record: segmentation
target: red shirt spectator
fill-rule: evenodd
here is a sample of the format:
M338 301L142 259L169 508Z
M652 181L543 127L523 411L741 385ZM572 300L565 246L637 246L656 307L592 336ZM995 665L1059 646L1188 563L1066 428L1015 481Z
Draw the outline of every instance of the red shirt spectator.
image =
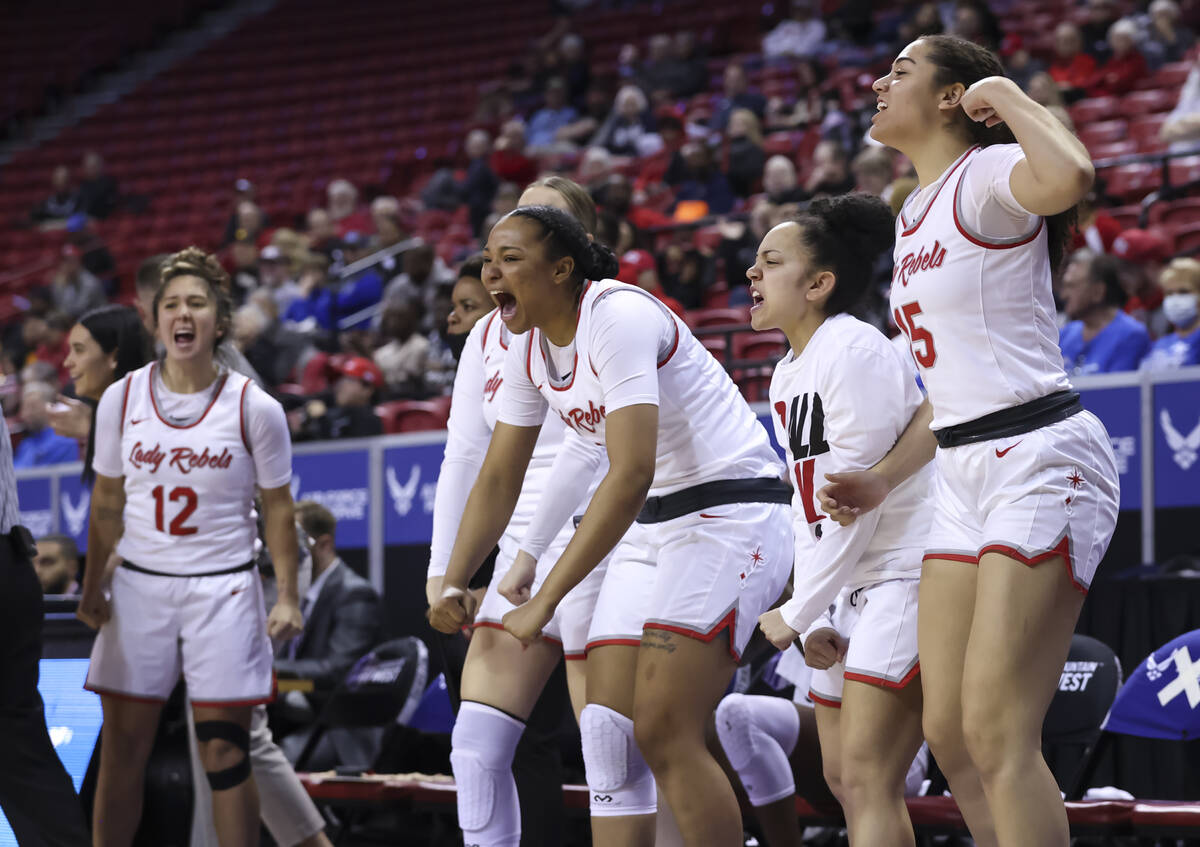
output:
M1098 70L1092 84L1086 89L1089 96L1100 96L1124 94L1132 89L1134 84L1148 75L1148 69L1145 59L1137 47L1137 26L1129 19L1120 19L1109 30L1108 40L1112 50L1111 58Z
M1054 59L1047 71L1063 90L1064 94L1084 89L1095 81L1096 61L1092 56L1084 52L1082 37L1078 27L1072 23L1064 21L1056 27L1054 37Z
M684 318L685 310L682 304L663 290L658 278L657 264L652 254L645 250L636 249L625 252L621 257L617 279L642 288L655 296L680 318Z

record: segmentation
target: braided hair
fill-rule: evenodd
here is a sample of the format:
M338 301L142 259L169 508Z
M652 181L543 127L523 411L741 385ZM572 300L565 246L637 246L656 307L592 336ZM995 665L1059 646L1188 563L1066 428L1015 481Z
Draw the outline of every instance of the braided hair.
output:
M540 227L548 258L553 262L570 255L576 266L571 280L580 288L586 280L595 280L615 277L619 269L619 264L614 254L606 247L589 239L588 234L578 220L568 213L554 207L543 205L517 207L505 217L521 217L532 221Z

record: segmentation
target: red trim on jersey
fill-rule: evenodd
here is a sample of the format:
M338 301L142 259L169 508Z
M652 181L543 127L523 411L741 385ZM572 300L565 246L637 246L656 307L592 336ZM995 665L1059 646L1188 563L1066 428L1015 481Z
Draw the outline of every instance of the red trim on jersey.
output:
M894 681L878 676L848 671L844 672L844 679L890 689L903 689L919 675L920 668L919 660L908 673L900 681Z
M841 701L833 700L825 698L810 689L808 695L811 700L815 703L829 708L840 709L842 706Z
M123 429L125 420L127 406L131 383L132 374L128 374L124 379L125 383L122 402L122 406L119 431L123 433Z
M673 320L673 324L675 332L675 338L673 343L665 358L660 361L657 366L660 369L666 365L671 359L679 347L680 333L678 323Z
M663 359L657 362L657 368L661 368L667 364L678 349L680 338L678 318L662 301L649 292L634 286L628 286L628 288L609 287L596 298L596 302L609 294L625 290L630 290L644 295L663 310L672 324L675 334L673 344ZM589 350L589 362L594 374L598 376L593 363L592 365Z
M198 419L191 424L181 425L174 424L164 418L158 408L154 397L153 384L153 377L154 369L157 363L152 363L149 374L148 390L154 411L161 422L174 429L189 429L201 423L215 404L223 389L228 375L224 374L218 377L218 384L213 393L208 405Z
M531 371L531 359L533 340L536 330L530 330L527 335L526 371L531 385L537 386L537 383L533 379Z
M480 627L499 630L506 632L505 628L502 623L488 620L477 621L472 625L476 628ZM561 647L561 640L552 636L542 634L541 639L557 644Z
M641 642L640 638L635 639L615 638L611 638L587 642L585 650L590 652L593 649L606 646L640 646Z
M910 227L902 231L901 237L908 237L915 233L928 215L941 191L950 180L955 170L962 166L974 151L982 149L976 145L965 152L951 168L933 196L925 207L920 216Z
M495 309L489 316L481 338L481 349L485 351L486 347L488 334L490 332L492 324L499 315L499 309Z
M155 704L160 705L166 703L168 698L158 698L134 695L123 692L92 685L91 683L85 682L84 689L102 695L125 701L147 704Z
M1064 535L1055 547L1047 551L1028 557L1018 550L1000 543L989 544L981 549L979 554L980 558L987 553L999 553L1015 560L1027 566L1032 567L1056 557L1062 557L1070 582L1078 591L1086 596L1088 589L1076 579L1073 566L1073 559L1069 537Z
M740 662L740 657L735 648L733 636L733 632L736 621L736 608L732 609L707 632L699 632L693 629L664 623L648 622L644 624L643 630L654 629L672 632L707 643L711 642L722 630L728 628L729 643L728 650L735 662Z
M563 657L565 661L579 661L587 659L587 651L585 650L577 652L564 652Z
M241 392L239 400L239 428L243 443L248 453L252 453L245 425L245 407L246 393L252 380L246 379Z
M978 565L978 555L943 553L925 553L921 561L938 560L944 560L969 564Z
M1037 227L1026 237L1011 243L997 243L981 240L971 235L962 224L958 214L959 199L961 190L961 183L965 172L959 178L955 191L952 213L955 225L961 235L974 245L987 249L1002 250L1023 246L1035 240L1041 231L1044 224L1044 218L1039 217Z

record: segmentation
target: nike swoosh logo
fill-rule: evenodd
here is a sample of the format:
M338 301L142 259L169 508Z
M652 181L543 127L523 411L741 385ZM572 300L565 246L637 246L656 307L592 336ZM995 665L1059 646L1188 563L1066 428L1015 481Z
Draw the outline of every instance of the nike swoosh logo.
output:
M134 419L130 418L130 424L133 425L137 425L144 421L146 419Z
M718 515L714 515L703 513L699 513L699 517L704 518L711 519L720 518L723 516Z
M1021 443L1023 443L1019 441L1002 450L998 448L995 449L995 454L997 458L1002 458L1010 451Z
M239 593L243 590L242 588L238 588L231 591L231 596L235 595Z

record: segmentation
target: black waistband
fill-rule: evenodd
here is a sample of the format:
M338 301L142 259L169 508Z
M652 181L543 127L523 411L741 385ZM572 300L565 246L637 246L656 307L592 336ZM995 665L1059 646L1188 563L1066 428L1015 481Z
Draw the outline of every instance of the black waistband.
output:
M750 478L743 479L720 480L696 485L670 494L648 498L636 519L639 524L655 523L667 521L704 509L722 505L738 503L791 503L791 487L778 478Z
M253 560L229 568L199 573L167 573L146 568L123 559L120 565L136 572L165 577L202 577L232 574L250 570L255 567L255 561Z
M953 447L983 441L1021 435L1063 420L1083 410L1078 393L1072 390L1064 390L1012 407L998 411L975 420L933 431L940 447Z

